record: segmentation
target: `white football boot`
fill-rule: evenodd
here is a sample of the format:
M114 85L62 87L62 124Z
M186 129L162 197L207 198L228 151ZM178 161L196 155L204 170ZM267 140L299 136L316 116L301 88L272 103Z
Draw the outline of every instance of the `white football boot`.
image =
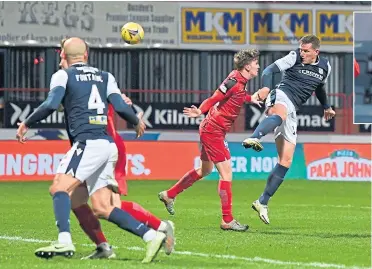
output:
M269 224L270 223L268 215L268 206L260 203L259 200L257 200L252 203L252 209L256 211L257 212L259 217L265 224Z

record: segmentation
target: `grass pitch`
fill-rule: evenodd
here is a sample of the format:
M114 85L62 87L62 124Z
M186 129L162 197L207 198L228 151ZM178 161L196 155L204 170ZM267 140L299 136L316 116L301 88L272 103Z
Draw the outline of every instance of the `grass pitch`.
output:
M367 182L360 183L352 182L285 181L269 205L270 226L263 224L254 211L250 208L252 201L258 198L265 185L265 181L233 181L233 212L238 221L249 224L250 228L246 233L227 232L220 230L220 203L217 191L217 181L202 181L197 183L178 197L175 205L176 216L169 216L163 205L157 198L157 193L171 186L175 181L129 181L129 196L124 198L137 202L163 219L170 219L175 222L177 239L176 252L168 257L162 251L151 265L144 265L140 263L144 255L144 244L140 239L121 230L114 225L102 220L103 229L110 243L116 247L117 260L103 260L81 261L80 258L90 253L95 248L82 231L73 215L71 219L73 240L76 245L77 251L72 259L57 257L50 260L42 260L34 256L34 250L57 238L57 230L52 210L52 200L48 193L49 182L23 183L0 183L0 205L1 209L0 226L0 268L80 268L248 268L371 268L371 184Z

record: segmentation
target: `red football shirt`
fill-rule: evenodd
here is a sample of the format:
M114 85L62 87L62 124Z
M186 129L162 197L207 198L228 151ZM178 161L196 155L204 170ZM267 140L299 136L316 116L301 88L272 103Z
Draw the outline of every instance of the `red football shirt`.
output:
M217 91L221 92L214 95L219 103L210 108L207 116L204 120L204 123L201 124L201 128L207 128L209 131L214 129L215 131L220 132L227 133L230 129L236 119L239 115L242 107L245 102L251 102L251 96L247 94L245 87L248 80L242 76L240 72L234 69L228 76L219 87ZM203 103L200 108L203 112ZM214 128L208 128L207 126L210 126Z
M358 63L354 58L354 77L357 77L360 73L360 68Z
M118 149L118 159L115 168L114 172L115 178L118 184L119 192L122 195L127 195L127 184L125 179L126 173L125 169L126 167L126 148L124 142L121 137L117 132L115 128L114 121L114 110L111 104L110 104L108 108L108 126L107 130L110 136L113 138L116 145Z

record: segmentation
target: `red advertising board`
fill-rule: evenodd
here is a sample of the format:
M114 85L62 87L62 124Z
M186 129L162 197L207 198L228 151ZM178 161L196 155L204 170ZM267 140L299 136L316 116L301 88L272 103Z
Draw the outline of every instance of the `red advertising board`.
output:
M193 168L194 162L194 158L199 155L198 143L194 142L178 142L156 141L126 141L127 155L127 179L132 180L142 179L143 180L172 180L180 178L184 173ZM70 146L68 141L29 141L24 144L21 144L15 141L0 141L0 181L30 181L49 180L53 179L56 170L60 161L68 150Z

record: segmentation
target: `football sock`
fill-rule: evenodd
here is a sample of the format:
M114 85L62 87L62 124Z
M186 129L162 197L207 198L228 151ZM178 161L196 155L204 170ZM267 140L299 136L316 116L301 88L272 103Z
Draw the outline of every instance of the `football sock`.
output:
M229 181L220 180L219 182L218 189L219 194L221 203L222 216L225 223L229 223L233 220L232 211L232 183L233 182Z
M200 179L202 179L201 178L194 169L189 171L175 184L175 185L170 188L167 192L168 197L172 199L174 198L180 193L191 186L192 186L192 184Z
M262 194L259 199L259 202L264 205L267 205L269 200L275 193L279 187L282 183L287 172L289 168L283 166L278 163L276 165L270 174L267 181L266 186L263 193Z
M54 211L56 222L57 228L58 226L59 234L58 239L59 243L69 244L72 243L70 232L70 219L69 221L71 207L71 203L70 198L67 192L58 191L60 192L56 192L53 196L53 203Z
M121 228L129 232L142 238L146 232L147 233L150 230L147 225L144 224L136 220L136 219L126 212L116 207L115 207L110 214L108 220L109 221L115 224Z
M161 223L161 220L142 207L138 204L134 202L126 201L122 201L121 205L121 209L127 212L131 215L137 220L145 224L151 228L155 230L158 230Z
M152 240L156 237L156 231L152 229L151 229L143 235L142 239L146 242L148 242Z
M261 138L269 133L274 131L276 127L280 126L282 123L282 119L280 116L276 115L273 115L266 117L264 120L259 123L251 137L252 138L256 138L261 139Z
M58 235L58 243L63 244L72 244L72 240L71 235L69 232L60 232Z
M99 221L91 209L88 204L84 204L74 209L73 210L73 211L78 220L81 227L86 234L97 246L103 243L107 242L107 241L101 229L101 226Z

